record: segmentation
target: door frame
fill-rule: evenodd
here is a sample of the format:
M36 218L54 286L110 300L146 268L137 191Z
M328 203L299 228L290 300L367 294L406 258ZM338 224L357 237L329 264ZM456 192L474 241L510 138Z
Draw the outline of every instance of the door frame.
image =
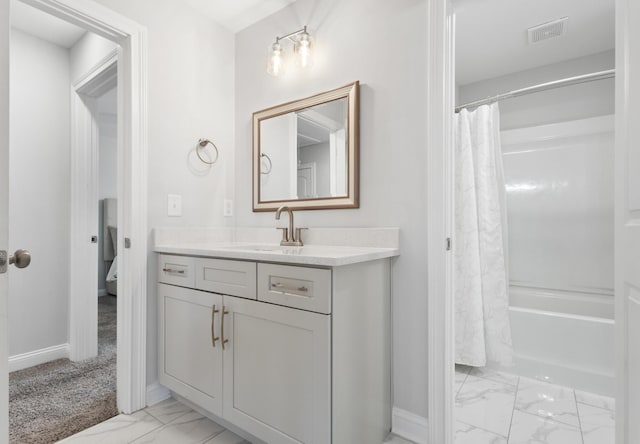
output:
M427 162L428 254L428 395L429 422L427 443L452 444L455 436L454 429L453 378L454 368L454 304L453 255L446 253L443 246L446 238L453 238L453 183L455 171L453 161L453 89L455 85L455 69L454 62L455 16L450 7L450 0L428 0L428 34L427 57L428 62L427 91L427 116L428 158ZM631 70L629 56L632 46L640 46L640 42L633 44L630 28L631 12L640 13L629 6L632 0L615 0L616 12L616 143L616 163L625 163L620 157L625 153L627 144L638 141L630 141L628 129L632 124L629 120ZM627 301L623 290L616 280L615 296L616 312L615 318L616 328L616 444L625 444L628 431L628 365L626 352L628 329L626 318ZM617 271L624 265L622 254L617 251L615 267Z
M640 14L640 9L632 7L632 0L616 0L616 24L615 56L616 64L615 97L616 103L615 114L615 158L616 185L615 194L615 316L616 387L616 444L628 444L630 422L629 413L629 405L631 400L629 396L630 382L628 347L629 347L629 327L628 316L630 303L625 282L626 267L629 267L625 250L632 247L625 245L625 225L629 218L628 210L630 206L629 193L625 186L632 186L627 147L639 144L638 132L631 130L636 123L631 119L638 107L638 80L633 79L638 70L638 57L633 55L640 47L638 32L632 32L634 24ZM640 400L635 400L635 409L639 404ZM629 184L625 184L628 176Z
M148 57L146 28L92 0L19 0L24 3L81 27L118 44L118 161L117 170L118 192L118 236L119 266L117 312L117 400L119 412L131 413L146 406L146 377L147 257L147 81L147 61Z
M436 444L453 444L454 438L453 408L454 346L454 303L453 256L449 239L455 242L453 225L454 197L453 193L454 165L454 147L453 128L455 79L454 74L454 52L455 22L450 0L428 0L427 73L427 163L426 167L427 187L427 255L428 311L427 315L428 329L427 345L428 349L428 436L422 442Z
M98 298L87 297L97 286L98 244L90 242L91 236L103 234L97 232L98 226L99 131L94 100L117 85L117 64L118 52L115 48L71 86L71 234L69 316L69 353L71 361L78 361L97 356L98 350Z

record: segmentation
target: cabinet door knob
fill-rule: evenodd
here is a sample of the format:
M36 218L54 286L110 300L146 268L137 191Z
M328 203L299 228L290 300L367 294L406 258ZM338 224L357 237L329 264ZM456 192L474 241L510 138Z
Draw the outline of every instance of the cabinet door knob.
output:
M226 310L224 304L222 308L221 321L221 339L222 349L225 350L225 344L229 342L229 339L225 339L224 334L224 323L225 315L230 313Z
M215 314L219 312L220 311L216 309L216 305L214 303L212 309L211 322L211 332L212 346L214 349L216 345L216 341L220 338L215 336Z

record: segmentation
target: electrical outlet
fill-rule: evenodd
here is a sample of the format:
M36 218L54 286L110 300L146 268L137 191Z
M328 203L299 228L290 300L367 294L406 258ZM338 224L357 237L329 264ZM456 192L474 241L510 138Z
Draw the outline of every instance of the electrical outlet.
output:
M223 212L223 216L226 217L232 217L233 215L233 201L228 199L224 200Z
M168 194L167 203L168 201L167 215L175 217L182 215L182 199L181 195Z

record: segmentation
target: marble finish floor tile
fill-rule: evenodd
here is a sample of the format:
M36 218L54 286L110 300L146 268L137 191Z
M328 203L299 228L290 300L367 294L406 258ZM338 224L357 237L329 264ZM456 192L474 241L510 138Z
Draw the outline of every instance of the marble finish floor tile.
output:
M66 444L126 444L162 426L162 423L155 418L144 411L139 411L131 415L126 415L122 414L94 426L59 442Z
M410 441L400 437L392 433L384 440L383 444L416 444L412 441Z
M518 387L515 409L576 427L580 426L577 409L575 395L573 390L568 388L522 377Z
M204 443L206 444L252 444L249 442L228 430L226 430L214 436L214 437L209 440Z
M582 436L579 428L575 427L538 416L515 410L508 441L508 444L582 444Z
M454 396L457 395L460 389L464 383L468 375L467 373L463 373L459 372L456 371L454 375L454 386L453 393L454 391Z
M197 412L191 411L169 423L133 441L134 444L174 444L178 443L183 444L199 444L220 433L225 430L222 426L201 415Z
M470 370L469 375L491 380L515 386L517 386L519 381L519 376L512 374L504 372L486 368L477 367Z
M508 435L517 390L514 386L476 377L469 375L457 395L455 401L455 419L462 422L505 437Z
M458 421L456 421L455 444L507 444L507 439L504 437Z
M615 444L615 413L612 411L584 404L578 404L578 408L584 444Z
M615 398L594 394L579 390L575 390L576 399L578 403L587 404L596 407L606 409L611 411L615 411Z
M145 411L157 419L163 424L166 424L182 416L187 413L192 412L192 409L172 398L169 398L161 402L146 408Z

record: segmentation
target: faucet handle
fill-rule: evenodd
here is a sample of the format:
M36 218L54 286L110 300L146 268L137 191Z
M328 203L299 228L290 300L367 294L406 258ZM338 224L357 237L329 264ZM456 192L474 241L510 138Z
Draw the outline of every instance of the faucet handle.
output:
M277 229L282 230L282 237L281 244L284 242L288 242L289 240L288 228L286 227L276 227Z
M295 229L295 235L293 239L292 238L293 241L298 243L299 246L303 246L302 236L301 231L303 230L307 230L308 228L303 227L299 227Z

